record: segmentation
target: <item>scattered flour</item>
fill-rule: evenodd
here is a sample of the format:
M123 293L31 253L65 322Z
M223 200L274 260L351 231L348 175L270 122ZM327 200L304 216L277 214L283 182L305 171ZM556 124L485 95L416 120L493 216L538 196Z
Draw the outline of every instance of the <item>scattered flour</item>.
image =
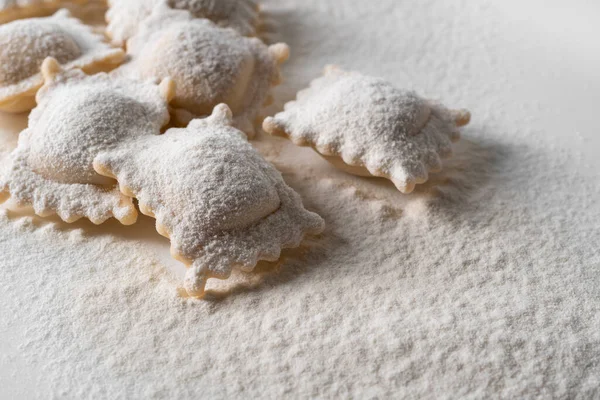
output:
M600 101L599 58L594 58L598 24L585 25L579 15L546 13L547 3L474 1L438 2L281 0L265 2L279 22L279 40L288 42L295 52L277 96L279 104L291 100L328 62L388 79L396 85L469 108L475 117L442 170L410 195L401 195L389 181L355 178L334 169L310 149L298 148L288 141L262 136L252 143L282 171L285 181L302 195L305 206L323 216L328 226L322 236L306 242L300 249L284 251L281 264L260 264L252 274L239 273L231 281L210 283L204 301L184 299L175 289L183 271L171 278L163 269L169 262L169 243L154 233L154 221L143 216L135 226L123 227L112 221L97 228L84 220L69 226L55 219L43 223L23 209L0 215L0 397L11 398L261 398L598 398L600 370L600 201L597 123L592 117ZM566 23L596 35L566 35L557 41L552 33ZM526 14L534 13L549 24L532 25ZM586 15L597 15L598 9L588 3Z

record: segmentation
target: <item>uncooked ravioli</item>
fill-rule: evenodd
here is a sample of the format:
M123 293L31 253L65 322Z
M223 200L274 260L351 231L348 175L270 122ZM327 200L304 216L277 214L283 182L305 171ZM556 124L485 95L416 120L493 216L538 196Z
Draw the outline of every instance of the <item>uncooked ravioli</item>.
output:
M112 47L104 42L103 36L93 33L90 28L71 16L67 10L60 10L52 16L41 18L32 18L14 21L0 26L0 111L11 112L21 112L31 110L35 105L35 94L44 82L39 67L47 57L53 57L65 68L80 68L90 73L113 69L124 60L124 51Z
M138 33L128 41L127 50L132 60L114 73L141 79L170 77L177 83L177 92L172 105L180 111L176 115L190 115L181 124L185 125L192 117L209 115L214 107L221 103L227 104L232 110L237 127L250 136L254 135L254 124L263 105L270 103L270 89L281 81L279 66L288 58L289 50L286 44L265 45L259 39L244 37L232 29L221 28L209 20L193 18L189 12L158 6L151 16L143 22Z
M222 27L228 27L234 29L244 36L255 36L259 17L258 5L252 0L122 0L109 0L109 9L106 14L107 24L107 32L115 44L122 45L130 38L136 34L142 21L149 16L157 5L163 5L169 8L188 11L195 18L205 18L210 20Z
M28 127L20 134L17 148L9 156L9 167L0 177L0 199L5 200L9 195L19 204L32 206L37 215L47 216L55 213L66 222L72 222L85 217L98 224L113 216L126 225L135 222L137 213L131 199L119 193L115 181L97 174L93 168L93 159L99 152L114 148L124 141L141 136L158 135L169 120L168 103L174 91L171 80L165 80L161 85L112 78L103 73L90 76L77 69L62 71L57 61L49 57L41 67L46 82L37 95L38 106L31 112Z
M465 110L451 110L437 103L424 99L412 91L398 89L383 79L366 76L355 72L347 72L335 67L328 67L324 76L313 81L308 89L299 92L296 100L286 104L284 111L264 121L263 128L269 133L290 138L296 145L313 147L316 151L339 168L356 175L383 177L391 180L399 190L405 193L411 193L417 184L426 182L429 172L439 171L443 165L441 159L450 155L452 151L451 142L460 139L459 127L468 124L471 114Z
M141 137L126 142L117 149L100 153L94 160L94 168L100 173L117 180L123 193L137 198L142 212L155 218L158 232L171 239L171 254L189 267L186 275L185 288L191 296L203 296L207 278L227 278L235 267L248 271L253 269L259 260L277 261L283 248L297 247L305 234L318 234L324 229L324 222L318 215L306 210L299 195L285 183L280 173L259 154L247 141L243 133L231 126L233 122L229 108L224 104L217 106L209 118L193 120L186 129L174 128L159 136Z

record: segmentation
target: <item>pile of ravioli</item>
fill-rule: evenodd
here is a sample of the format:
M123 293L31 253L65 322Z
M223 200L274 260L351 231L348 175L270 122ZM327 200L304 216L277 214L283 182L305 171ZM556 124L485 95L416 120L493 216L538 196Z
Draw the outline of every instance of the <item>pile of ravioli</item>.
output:
M408 193L442 167L441 159L451 154L451 142L460 139L459 127L469 123L470 114L464 110L452 110L377 78L330 67L279 114L265 119L261 114L263 107L272 103L271 89L281 82L280 66L290 56L287 44L265 44L259 37L261 12L254 0L110 0L104 5L101 0L0 0L0 111L14 113L29 112L28 126L19 136L18 145L0 171L0 202L11 198L19 205L31 207L42 218L55 214L68 223L85 218L98 225L113 217L126 225L135 224L139 211L156 219L156 230L171 241L171 255L188 266L184 287L190 296L203 297L208 278L226 279L235 267L250 272L260 260L277 261L283 248L298 247L305 236L323 233L324 219L304 208L300 196L284 182L280 173L257 152L249 142L260 127L268 133L288 138L300 146L309 146L340 169L356 175L389 178L401 192ZM72 15L93 2L105 7L106 27L91 27Z

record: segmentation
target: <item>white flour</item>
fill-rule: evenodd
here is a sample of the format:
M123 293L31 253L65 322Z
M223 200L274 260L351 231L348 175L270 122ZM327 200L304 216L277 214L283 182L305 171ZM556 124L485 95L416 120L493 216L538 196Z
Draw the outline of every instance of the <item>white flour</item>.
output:
M256 146L283 171L285 180L302 195L306 206L324 217L328 226L322 237L309 241L298 251L287 252L280 266L261 265L255 274L238 274L235 280L213 286L208 301L185 301L176 294L182 271L170 279L163 266L177 266L168 257L168 241L155 235L152 219L143 218L133 227L121 227L114 220L99 228L85 222L38 226L12 212L0 218L0 398L135 398L260 397L551 398L598 398L600 370L600 187L596 109L600 101L598 27L591 19L599 7L582 2L581 14L551 10L554 2L438 2L358 1L284 0L267 2L266 12L279 23L277 40L289 43L294 55L284 71L286 81L277 94L279 104L292 99L328 62L390 80L397 85L470 109L474 117L444 169L410 195L401 195L390 182L350 177L332 168L310 149L300 149L283 140L260 136ZM15 144L11 134L0 132L10 145ZM536 13L537 25L522 16Z

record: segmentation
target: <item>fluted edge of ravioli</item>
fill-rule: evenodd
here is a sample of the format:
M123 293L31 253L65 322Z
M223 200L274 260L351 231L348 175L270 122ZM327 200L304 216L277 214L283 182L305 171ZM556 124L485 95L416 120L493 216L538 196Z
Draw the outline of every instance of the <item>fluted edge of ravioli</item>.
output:
M262 127L268 133L288 138L297 145L310 147L342 169L357 175L382 177L391 180L400 191L406 193L412 192L417 184L426 182L430 172L439 172L442 167L442 159L452 154L452 142L460 139L459 127L468 124L471 114L465 110L450 110L440 104L422 98L413 92L398 89L383 79L370 77L354 72L347 72L332 66L326 69L324 76L311 82L310 87L299 92L296 100L286 104L284 111L266 119Z
M165 134L145 140L137 140L115 152L99 154L93 165L98 173L117 179L123 194L137 198L141 212L155 218L158 232L171 239L171 254L189 267L184 286L190 295L202 297L207 279L212 278L226 279L234 268L252 270L260 260L276 261L283 248L297 247L305 234L319 234L325 227L321 217L305 209L299 195L285 183L280 173L259 154L245 139L243 133L232 127L233 122L229 108L219 104L209 118L193 120L187 128L168 130Z
M289 57L289 48L284 42L267 46L260 39L244 37L232 29L220 27L208 20L194 18L187 12L158 5L143 23L135 36L128 40L127 45L130 62L115 70L114 74L140 79L171 77L177 84L178 89L172 105L174 109L174 119L178 126L185 126L193 118L209 115L218 103L226 103L233 111L236 127L243 131L251 138L255 135L255 126L260 124L260 112L262 107L272 103L271 89L282 82L280 67Z
M122 49L114 48L106 43L103 36L94 32L91 28L72 16L68 10L63 9L48 17L23 19L0 25L0 62L2 66L0 73L0 110L11 112L18 112L27 111L35 106L34 96L43 83L43 78L39 69L43 61L48 57L56 57L64 69L79 68L89 73L94 73L113 69L124 61L125 55ZM11 78L10 74L22 74L24 69L28 69L32 72L14 83ZM21 57L24 65L19 67L15 62ZM25 65L28 61L36 64L32 67ZM32 39L28 40L28 35L32 35ZM32 43L36 46L28 48Z
M173 83L167 79L159 85L111 78L106 74L87 75L80 70L63 70L54 59L48 58L42 67L46 83L37 94L38 105L29 116L29 126L20 134L17 148L9 155L8 165L0 172L0 201L12 197L18 204L32 206L36 214L45 217L55 213L66 222L74 222L84 216L97 225L113 217L128 226L137 220L137 212L131 198L120 193L116 186L116 182L98 174L92 168L93 157L102 150L116 149L120 142L133 137L159 135L161 128L169 122L168 104L174 92ZM112 90L129 101L138 101L143 121L139 120L139 116L123 113L119 102L95 104L101 109L96 109L93 102L99 100L98 93ZM125 125L110 116L134 119ZM86 120L86 115L101 119L95 121ZM114 111L105 113L107 107L113 107Z

